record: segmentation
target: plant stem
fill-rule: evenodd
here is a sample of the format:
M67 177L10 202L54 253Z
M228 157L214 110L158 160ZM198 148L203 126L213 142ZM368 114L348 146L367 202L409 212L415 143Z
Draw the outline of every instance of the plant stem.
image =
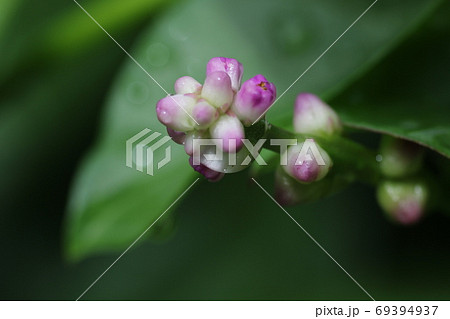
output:
M307 139L313 139L329 154L333 161L333 169L336 174L345 176L347 180L352 181L356 180L373 185L376 185L380 178L379 166L376 160L376 153L362 145L351 140L340 136L327 137L301 134L295 133L276 126L266 122L267 128L264 136L267 140L263 147L269 150L279 153L281 148L277 145L271 145L270 139L297 139L298 143L301 143Z

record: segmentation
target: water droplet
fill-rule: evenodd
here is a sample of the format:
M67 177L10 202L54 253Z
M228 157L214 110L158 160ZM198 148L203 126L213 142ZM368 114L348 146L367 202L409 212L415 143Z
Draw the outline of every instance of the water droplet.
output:
M157 42L150 45L147 49L147 59L150 64L151 65L155 67L161 67L167 64L170 58L170 50L165 44Z
M126 94L128 101L129 101L134 104L142 104L146 102L148 100L149 96L149 90L148 85L142 82L134 82L129 85L128 86L126 90Z
M381 154L377 154L376 156L376 160L377 162L381 162L383 159L382 155Z

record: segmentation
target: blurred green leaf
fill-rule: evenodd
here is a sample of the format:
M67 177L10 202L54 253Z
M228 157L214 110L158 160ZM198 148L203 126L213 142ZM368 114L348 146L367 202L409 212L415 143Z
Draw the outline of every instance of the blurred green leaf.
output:
M70 214L67 223L67 250L69 258L76 259L93 252L120 249L134 241L187 187L193 180L194 171L190 168L183 148L172 142L172 161L159 170L155 170L155 176L150 176L126 166L126 140L146 128L165 134L165 130L154 115L154 107L148 107L148 99L160 97L160 93L144 72L130 62L114 87L108 103L107 128L108 134L102 133L101 141L86 160L81 173L77 178L69 205ZM164 147L154 152L155 159L164 158Z
M448 92L450 85L450 77L447 71L450 67L450 41L450 23L448 19L450 12L450 3L447 2L431 22L425 26L418 35L404 44L374 69L353 85L332 100L331 104L336 107L345 123L350 126L387 134L406 139L428 147L450 158L450 96Z
M213 56L235 57L245 66L244 80L260 72L277 85L279 93L285 90L372 2L363 0L356 4L352 1L287 1L281 6L271 2L233 0L226 3L215 1L190 1L173 8L144 35L132 54L159 82L163 87L170 91L176 78L188 74L203 82L206 62ZM151 177L125 166L125 141L146 127L162 133L166 130L156 119L155 104L165 94L130 60L113 88L107 107L102 133L96 146L83 164L73 187L67 222L66 250L71 258L77 259L96 252L125 248L168 207L194 178L181 147L174 147L174 160ZM269 113L269 120L276 123L285 121L291 116L293 101L299 90L320 93L340 90L375 63L416 27L440 1L424 1L413 0L406 6L398 1L381 2L374 6L320 61L309 73L298 82Z
M22 1L14 0L3 0L0 4L0 42L5 32L5 26L10 22L13 17L14 14L17 7L20 3Z
M85 53L91 54L102 45L111 41L105 34L74 1L47 0L46 6L31 6L25 1L15 1L7 0L0 4L0 45L6 48L2 54L2 62L0 66L0 83L16 76L18 72L29 72L31 67L49 66L56 61L65 61ZM162 6L169 4L173 1L153 0L130 0L125 2L120 0L93 0L87 1L79 0L80 5L114 37L118 37L136 28L144 22Z
M74 2L72 9L65 14L58 17L48 29L42 44L42 50L48 51L57 56L75 55L79 51L90 47L93 43L97 43L100 40L109 40L96 24L85 14L80 14L82 9ZM78 1L89 14L107 31L114 36L118 32L122 32L134 26L146 18L158 8L163 3L168 4L168 0L128 0L125 2L121 0L110 0L93 2Z

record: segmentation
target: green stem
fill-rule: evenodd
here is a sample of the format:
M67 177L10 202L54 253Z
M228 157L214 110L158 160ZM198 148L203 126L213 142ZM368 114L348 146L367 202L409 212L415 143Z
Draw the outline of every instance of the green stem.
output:
M346 180L351 181L359 180L359 181L373 185L376 185L380 178L379 167L376 158L376 153L368 148L349 139L340 136L326 137L309 135L294 133L266 122L267 130L264 136L267 140L263 147L269 150L279 153L280 149L278 145L270 145L270 139L297 139L300 143L307 139L313 139L329 154L333 161L333 171L337 174L344 176Z

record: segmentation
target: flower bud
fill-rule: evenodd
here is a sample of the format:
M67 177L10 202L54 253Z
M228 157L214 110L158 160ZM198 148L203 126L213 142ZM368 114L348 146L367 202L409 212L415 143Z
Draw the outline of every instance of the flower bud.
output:
M194 170L201 174L207 179L212 182L215 182L220 180L224 177L224 173L214 171L202 164L196 165L193 164L193 159L191 155L189 159L189 164L191 165Z
M200 148L200 163L214 171L226 173L226 174L239 172L249 167L252 163L251 155L247 147L243 147L235 153L221 153L216 149L217 145L207 145ZM197 154L193 154L194 156Z
M167 132L174 142L178 144L182 144L185 142L186 134L185 132L182 132L174 130L168 127L166 128Z
M422 162L424 153L424 149L417 144L401 139L394 138L386 135L382 139L380 149L381 160L380 167L381 172L386 176L395 178L404 177L414 174L420 169Z
M200 131L194 130L187 133L186 132L186 137L184 143L184 148L187 155L192 156L193 154L193 149L194 145L193 144L195 139L199 139L207 137L204 131Z
M315 95L308 93L303 93L298 95L295 102L294 115L294 130L299 133L308 134L330 136L334 134L339 134L342 130L342 125L340 119L334 110Z
M179 94L193 93L196 94L200 93L202 87L200 83L193 78L189 76L183 76L176 80L174 87L176 93Z
M193 107L192 114L192 115L195 120L198 124L198 127L202 129L209 127L219 116L219 114L218 110L209 104L205 101L200 101Z
M332 162L328 154L316 143L311 138L302 143L289 147L285 155L287 159L287 165L281 165L286 173L298 181L304 183L310 183L321 180L326 176L332 165Z
M275 198L278 203L283 206L290 206L301 203L313 202L329 195L342 187L342 185L334 188L335 181L327 179L317 182L318 183L306 184L300 183L287 174L280 166L275 173Z
M280 205L285 206L289 206L294 205L301 202L301 193L298 189L297 185L301 185L298 182L288 175L282 170L278 169L275 174L275 199Z
M204 85L202 89L201 96L205 99L212 105L218 108L223 112L226 112L231 104L234 94L231 87L231 81L229 76L224 72L216 71L218 72L213 72L207 75Z
M242 148L243 143L242 141L245 137L244 128L242 124L237 117L226 114L219 117L219 118L209 129L210 134L213 139L221 139L223 143L223 150L228 153L234 153L238 151Z
M166 126L174 130L183 132L191 130L194 128L195 123L189 115L195 103L195 98L187 93L186 95L176 94L178 95L168 96L158 101L156 108L157 116L159 121Z
M389 219L397 223L405 225L410 225L419 221L424 215L429 196L428 186L424 182L408 180L406 181L384 181L378 186L377 193L377 198L380 205L382 207Z
M231 108L232 110L243 123L247 126L252 124L271 106L275 99L276 95L276 88L274 84L268 82L264 76L260 75L256 75L256 76L244 82L236 95L234 102Z
M234 92L237 92L239 88L243 72L243 67L241 63L234 59L230 58L219 57L215 57L208 62L206 72L206 76L214 72L221 71L227 73L231 80L231 85Z

